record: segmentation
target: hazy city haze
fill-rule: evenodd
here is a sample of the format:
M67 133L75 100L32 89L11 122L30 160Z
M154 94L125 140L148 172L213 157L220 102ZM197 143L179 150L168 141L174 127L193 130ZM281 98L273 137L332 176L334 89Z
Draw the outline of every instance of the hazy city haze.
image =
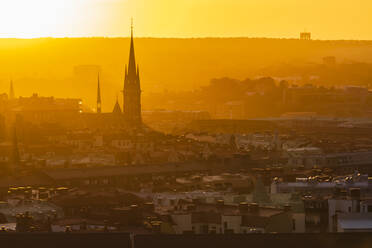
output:
M143 93L144 109L151 109L167 101L155 102L150 93L186 91L197 90L202 86L207 86L212 78L230 77L242 80L248 78L264 76L282 77L310 75L319 75L319 70L315 72L307 70L317 64L323 64L323 57L330 56L335 56L338 64L372 63L372 42L326 41L303 41L296 39L171 39L137 38L136 43L136 55L142 71L146 72L141 76ZM124 65L128 60L129 52L127 48L130 40L126 38L60 38L56 39L0 39L0 50L2 55L0 59L0 91L9 92L9 81L13 78L16 96L29 96L36 92L44 96L73 97L83 98L84 104L94 108L96 100L96 93L97 73L101 71L102 106L104 111L111 111L114 107L116 95L120 98L124 76ZM342 79L339 73L334 73L334 78L325 80L319 79L318 83L322 85L340 84L339 78L346 84L369 84L355 79L361 74L349 73ZM74 68L84 65L89 65L97 67L78 75ZM362 75L370 78L371 71L366 69ZM301 70L295 68L305 67Z

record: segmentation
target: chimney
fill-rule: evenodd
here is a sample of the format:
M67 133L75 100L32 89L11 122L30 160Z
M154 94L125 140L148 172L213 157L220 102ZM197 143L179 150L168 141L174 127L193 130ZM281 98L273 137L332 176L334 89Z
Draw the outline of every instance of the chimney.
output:
M291 210L291 206L288 204L287 203L284 207L284 211L286 212L290 212Z
M253 203L249 204L249 212L252 213L258 213L259 211L259 205L256 203Z
M152 202L148 202L144 204L144 209L145 211L154 212L155 208L154 203Z
M240 202L239 207L239 211L242 213L247 213L249 210L249 206L247 202Z
M224 206L224 200L217 200L217 205L220 206Z
M141 224L141 218L142 214L139 208L137 207L139 206L134 204L130 206L130 210L129 223L131 225L135 225L135 226L139 225L140 222Z
M224 207L225 203L224 205L224 200L217 200L217 204L216 205L217 211L221 212L222 210L223 212Z

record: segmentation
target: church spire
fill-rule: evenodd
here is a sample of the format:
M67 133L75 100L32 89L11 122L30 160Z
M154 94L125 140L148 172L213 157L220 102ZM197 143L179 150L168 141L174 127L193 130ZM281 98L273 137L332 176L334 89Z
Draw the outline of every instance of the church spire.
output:
M136 75L136 65L135 56L134 43L133 26L133 19L132 17L131 24L131 33L130 50L129 60L128 71L128 75L130 79L135 79Z
M122 113L120 105L118 99L118 94L116 97L116 103L114 107L113 112L115 114L121 114Z
M97 94L97 113L101 113L101 97L100 82L100 77L98 73L98 79Z
M13 79L12 81L11 79L10 84L9 99L13 100L14 98L15 100L15 97L13 85Z
M136 64L135 57L134 43L133 26L133 22L132 20L131 31L130 49L129 60L129 65L125 69L125 75L123 95L123 112L126 119L129 123L137 125L141 125L142 121L141 114L141 91L139 75L139 69Z

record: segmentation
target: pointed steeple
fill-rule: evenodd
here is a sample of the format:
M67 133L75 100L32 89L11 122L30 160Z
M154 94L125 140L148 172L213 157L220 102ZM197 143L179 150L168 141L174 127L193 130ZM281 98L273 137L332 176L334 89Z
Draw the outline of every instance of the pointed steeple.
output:
M118 96L116 96L116 103L114 107L113 112L115 114L121 114L122 113L120 105L118 100Z
M9 99L13 100L14 98L15 100L15 97L13 85L13 79L12 81L11 79L10 84Z
M130 80L136 78L136 67L135 54L134 45L133 28L133 20L132 18L131 25L131 39L129 60L128 69L128 76Z
M100 78L98 73L98 79L97 94L97 113L101 113L101 97L100 82Z
M132 124L140 125L142 121L141 114L141 91L139 75L139 67L137 67L135 59L134 41L133 28L133 22L132 20L131 31L130 51L129 58L129 65L125 69L125 75L123 95L123 112L127 121Z

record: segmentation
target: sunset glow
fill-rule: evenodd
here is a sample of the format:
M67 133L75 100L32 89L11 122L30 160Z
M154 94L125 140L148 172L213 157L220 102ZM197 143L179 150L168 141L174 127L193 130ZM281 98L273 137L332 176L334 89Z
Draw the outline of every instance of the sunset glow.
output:
M325 1L317 0L281 0L216 0L212 1L202 0L58 0L3 0L0 4L0 37L73 37L102 36L115 37L128 35L127 30L131 17L134 17L138 36L156 37L257 37L290 38L297 37L299 32L306 30L311 31L316 39L371 39L370 26L371 18L369 14L372 8L372 3L367 0L350 1L346 0L329 0Z
M0 33L0 37L32 38L39 37L56 37L85 36L94 35L94 32L89 32L94 29L95 19L99 17L103 13L95 9L95 5L104 1L98 0L5 0L0 2L0 20L1 24Z

